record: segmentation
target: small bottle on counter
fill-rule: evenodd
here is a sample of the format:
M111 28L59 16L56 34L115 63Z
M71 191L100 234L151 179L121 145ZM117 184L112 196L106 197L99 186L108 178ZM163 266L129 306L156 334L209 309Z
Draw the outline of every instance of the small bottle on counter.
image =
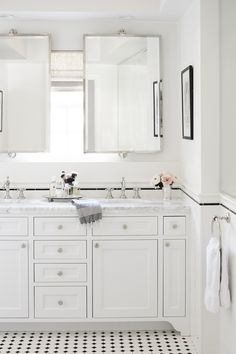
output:
M64 184L62 180L57 180L56 185L56 196L60 198L61 198L65 196L64 193Z
M51 180L49 188L49 196L52 197L56 197L56 177L54 176L50 178L52 179Z

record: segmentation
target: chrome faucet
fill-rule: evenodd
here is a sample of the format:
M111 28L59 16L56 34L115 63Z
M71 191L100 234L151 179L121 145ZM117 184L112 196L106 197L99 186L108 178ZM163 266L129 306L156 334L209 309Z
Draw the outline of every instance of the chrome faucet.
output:
M125 193L126 189L126 182L124 177L122 177L121 186L121 193L120 198L125 199L127 198Z
M4 199L11 199L10 192L10 180L8 175L5 182L3 185L3 189L5 189L5 195Z

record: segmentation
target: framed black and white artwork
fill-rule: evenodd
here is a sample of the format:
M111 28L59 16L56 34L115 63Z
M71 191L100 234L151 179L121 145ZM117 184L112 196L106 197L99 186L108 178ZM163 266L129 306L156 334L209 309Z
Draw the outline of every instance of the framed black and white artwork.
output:
M181 80L182 102L182 135L183 139L188 139L193 140L193 103L194 105L193 98L193 67L190 65L181 72Z

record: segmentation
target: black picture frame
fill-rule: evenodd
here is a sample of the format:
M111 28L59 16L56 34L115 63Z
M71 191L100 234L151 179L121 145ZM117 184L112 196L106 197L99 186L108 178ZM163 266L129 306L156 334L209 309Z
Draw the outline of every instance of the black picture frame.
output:
M3 92L4 91L0 90L0 132L4 131L2 130L3 128Z
M194 66L190 65L181 71L181 83L182 105L182 138L185 139L193 140L194 136L194 129L193 127L194 123L194 119L193 114L194 116L193 87L193 67Z
M153 84L153 129L154 137L158 137L159 135L159 88L158 81L154 81Z

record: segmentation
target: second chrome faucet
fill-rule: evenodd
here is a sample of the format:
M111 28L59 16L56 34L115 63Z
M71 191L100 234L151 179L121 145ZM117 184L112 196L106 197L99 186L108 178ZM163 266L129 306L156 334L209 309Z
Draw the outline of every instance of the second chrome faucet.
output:
M121 186L121 191L120 198L125 199L127 198L125 191L126 193L126 182L124 177L122 177Z

